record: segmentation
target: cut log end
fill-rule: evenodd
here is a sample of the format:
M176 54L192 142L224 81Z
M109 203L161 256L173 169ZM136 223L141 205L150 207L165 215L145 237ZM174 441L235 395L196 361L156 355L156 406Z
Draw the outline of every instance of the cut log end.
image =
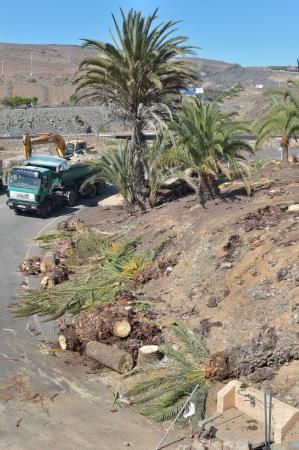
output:
M113 330L113 334L118 337L123 338L127 337L130 334L131 330L131 326L128 320L124 319L123 320L119 320L114 323Z
M58 341L61 349L63 350L67 350L67 341L65 336L64 335L60 335Z

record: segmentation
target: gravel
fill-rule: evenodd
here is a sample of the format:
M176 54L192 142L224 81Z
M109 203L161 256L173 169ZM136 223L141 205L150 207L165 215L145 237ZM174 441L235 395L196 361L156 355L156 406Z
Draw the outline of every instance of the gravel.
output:
M45 131L49 131L62 134L79 133L103 133L113 131L119 127L119 122L113 118L112 114L108 109L101 106L72 106L68 107L13 109L8 109L4 108L0 109L0 135L5 136L20 137L25 130L32 134Z

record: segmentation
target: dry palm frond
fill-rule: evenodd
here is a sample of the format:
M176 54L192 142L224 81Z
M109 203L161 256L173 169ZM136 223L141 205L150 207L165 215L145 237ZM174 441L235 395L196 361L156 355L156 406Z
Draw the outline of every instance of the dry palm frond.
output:
M142 408L139 407L141 413L157 421L161 421L170 419L176 415L196 385L200 385L192 400L196 408L196 413L193 419L194 423L203 416L205 406L205 402L208 388L208 384L204 376L204 362L207 356L203 340L185 325L174 326L174 333L181 343L181 348L178 350L173 349L170 345L165 345L160 348L166 356L162 361L140 368L135 369L132 374L144 374L146 377L131 388L127 393L132 399L132 403L138 405L143 404Z

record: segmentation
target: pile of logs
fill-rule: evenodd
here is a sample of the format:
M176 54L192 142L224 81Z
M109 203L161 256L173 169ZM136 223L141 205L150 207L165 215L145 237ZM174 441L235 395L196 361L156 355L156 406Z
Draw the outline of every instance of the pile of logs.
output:
M153 361L159 358L159 345L163 342L162 333L159 327L152 322L154 315L151 311L135 309L132 305L127 307L124 299L120 297L120 300L113 303L100 306L98 309L81 314L70 322L66 319L62 319L60 324L59 339L59 344L63 350L67 350L76 351L95 359L103 365L112 369L120 373L124 373L132 369L134 364L143 365Z
M36 275L40 273L41 272L40 268L41 260L40 256L33 256L24 260L19 266L20 270L27 275Z

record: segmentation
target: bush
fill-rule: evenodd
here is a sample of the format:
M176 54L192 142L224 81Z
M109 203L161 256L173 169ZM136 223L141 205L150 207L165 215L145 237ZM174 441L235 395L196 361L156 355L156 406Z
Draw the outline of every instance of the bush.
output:
M5 97L0 101L3 106L15 108L16 107L25 105L26 106L36 105L39 99L35 96L31 98L29 97L15 96L11 96L13 97Z

